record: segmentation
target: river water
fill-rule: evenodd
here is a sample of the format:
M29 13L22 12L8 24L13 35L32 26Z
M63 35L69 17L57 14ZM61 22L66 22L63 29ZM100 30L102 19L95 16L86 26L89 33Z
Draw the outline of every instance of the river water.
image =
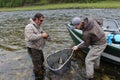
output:
M99 19L103 18L116 19L120 24L120 9L62 9L60 10L45 10L29 11L25 11L5 12L0 12L0 80L34 80L34 75L32 71L33 67L31 60L31 59L27 53L27 51L25 47L24 38L24 32L25 24L26 26L29 21L29 17L30 19L35 13L39 12L43 14L44 14L45 18L44 23L41 25L46 32L50 35L53 41L51 42L47 42L45 46L44 51L45 58L50 54L66 48L72 48L72 47L74 44L66 28L65 24L70 22L71 18L75 17L76 16L80 16L81 18L90 17L96 18ZM71 64L72 64L71 70L65 74L61 76L60 75L56 75L53 73L49 71L50 70L46 68L45 80L86 80L80 76L82 75L80 75L82 71L81 69L84 68L84 62L83 62L85 55L83 57L83 52L78 51L74 56L73 56ZM109 63L102 61L100 71L96 71L95 76L96 80L120 80L120 71L119 66ZM82 58L83 60L79 59Z

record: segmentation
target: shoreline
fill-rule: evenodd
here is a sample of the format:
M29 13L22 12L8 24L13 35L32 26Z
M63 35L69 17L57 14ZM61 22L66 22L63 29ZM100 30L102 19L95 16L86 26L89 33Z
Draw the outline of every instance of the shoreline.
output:
M104 2L90 3L68 3L54 4L39 5L34 6L36 5L32 6L25 6L21 7L9 8L0 8L0 12L4 12L19 11L24 11L39 10L50 10L65 9L120 9L120 4L119 6L120 2L120 1L108 1L110 2L106 1L102 1Z

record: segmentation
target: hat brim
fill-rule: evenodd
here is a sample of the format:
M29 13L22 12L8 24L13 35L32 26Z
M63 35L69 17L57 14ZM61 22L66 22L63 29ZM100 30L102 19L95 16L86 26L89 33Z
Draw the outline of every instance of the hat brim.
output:
M74 25L70 24L71 28L72 29L76 29L76 26L84 22L82 21L78 24Z
M71 29L76 29L76 26L75 26L71 24L70 23L71 28L70 26Z

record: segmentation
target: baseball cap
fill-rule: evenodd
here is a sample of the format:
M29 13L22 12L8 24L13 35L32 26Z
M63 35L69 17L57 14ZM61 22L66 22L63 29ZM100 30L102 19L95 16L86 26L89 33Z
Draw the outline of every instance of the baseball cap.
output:
M75 29L76 27L76 25L80 24L82 22L80 18L81 17L74 17L73 19L72 17L71 24L69 24L73 27L70 28Z

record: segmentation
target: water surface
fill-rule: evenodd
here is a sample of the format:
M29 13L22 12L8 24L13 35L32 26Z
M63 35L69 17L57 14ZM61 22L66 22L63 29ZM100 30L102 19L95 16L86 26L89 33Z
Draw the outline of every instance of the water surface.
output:
M32 71L33 66L30 58L26 50L24 40L24 32L25 24L26 26L29 21L29 17L30 19L35 13L40 12L43 14L44 14L45 18L44 23L41 25L46 32L50 35L53 41L51 42L47 42L45 46L44 51L45 58L50 54L66 48L72 48L72 47L74 44L66 28L65 24L70 22L71 18L75 17L76 16L80 16L82 19L86 17L91 17L99 19L103 18L116 19L120 24L120 9L66 9L64 10L44 10L30 11L26 11L6 12L0 12L0 80L34 80L34 75ZM72 64L71 70L66 73L66 74L62 76L56 75L48 70L49 69L46 69L45 80L59 80L60 77L60 80L85 80L80 75L82 71L81 69L84 68L84 64L82 60L79 58L84 55L80 55L84 53L81 52L76 52L73 57L71 62ZM95 78L98 80L120 80L119 74L120 76L120 70L118 66L111 64L102 61L101 66L100 72L96 72L95 74ZM81 57L84 59L85 55L84 57Z

